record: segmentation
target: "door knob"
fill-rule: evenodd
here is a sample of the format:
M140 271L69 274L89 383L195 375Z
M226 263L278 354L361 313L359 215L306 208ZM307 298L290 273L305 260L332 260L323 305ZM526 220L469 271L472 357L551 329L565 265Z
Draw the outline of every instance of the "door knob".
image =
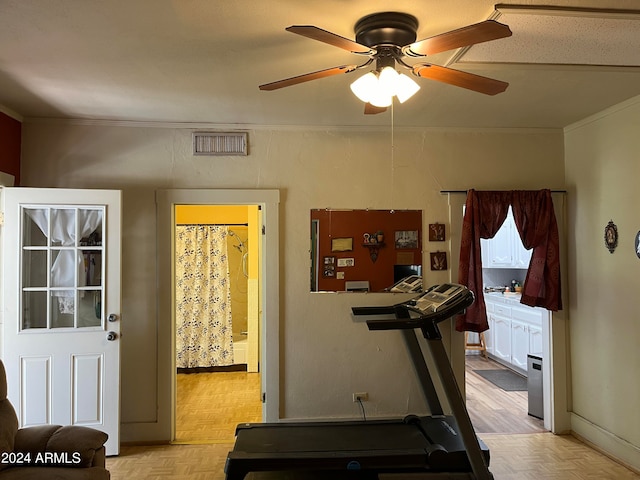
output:
M107 339L108 341L112 341L116 340L117 336L117 333L110 331L107 335Z
M113 322L117 321L117 315L112 313L108 316L108 320L109 322Z

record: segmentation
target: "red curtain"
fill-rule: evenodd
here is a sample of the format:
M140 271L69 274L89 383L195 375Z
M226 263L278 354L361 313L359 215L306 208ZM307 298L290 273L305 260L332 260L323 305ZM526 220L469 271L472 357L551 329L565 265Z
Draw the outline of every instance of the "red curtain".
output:
M552 311L562 310L560 272L559 239L557 224L550 190L540 191L512 191L512 209L516 226L523 244L528 249L533 248L532 256L523 287L521 303L531 306L540 306Z
M464 313L456 318L456 330L463 331L482 332L489 328L484 301L480 239L493 238L505 220L510 204L514 214L514 220L525 248L533 248L531 263L524 283L521 303L532 306L540 306L556 311L562 308L560 296L559 238L550 190L532 191L480 191L468 190L462 231L458 282L468 287L474 293L476 301Z

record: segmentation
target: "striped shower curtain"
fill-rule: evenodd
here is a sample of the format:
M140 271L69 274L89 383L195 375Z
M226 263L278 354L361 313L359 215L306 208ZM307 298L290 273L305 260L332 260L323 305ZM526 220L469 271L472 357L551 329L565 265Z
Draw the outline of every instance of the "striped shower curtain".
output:
M224 366L233 365L232 324L227 243L228 227L207 225L176 226L176 362L178 368Z

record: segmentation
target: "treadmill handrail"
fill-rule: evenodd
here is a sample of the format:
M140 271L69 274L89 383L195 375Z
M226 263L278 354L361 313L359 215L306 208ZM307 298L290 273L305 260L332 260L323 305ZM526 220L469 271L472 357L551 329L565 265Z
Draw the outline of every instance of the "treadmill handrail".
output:
M451 303L443 305L442 309L432 312L425 313L412 306L412 301L391 306L381 307L352 307L353 315L376 315L393 314L396 318L382 319L372 319L366 321L369 330L415 329L439 323L461 313L475 301L473 293L469 290L465 290L462 296ZM411 317L410 312L419 313L418 317Z

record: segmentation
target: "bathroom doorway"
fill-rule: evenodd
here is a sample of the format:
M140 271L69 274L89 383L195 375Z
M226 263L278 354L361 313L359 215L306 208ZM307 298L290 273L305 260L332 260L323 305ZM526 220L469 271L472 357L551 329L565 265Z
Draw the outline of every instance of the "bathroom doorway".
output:
M261 252L258 275L259 301L259 335L258 342L260 393L260 400L262 408L262 422L278 422L280 409L280 373L279 369L280 339L279 221L280 193L274 189L162 189L156 191L157 217L157 227L158 323L158 369L157 384L158 392L157 421L149 425L149 434L175 441L176 409L176 366L174 269L175 207L179 205L257 205L260 211L259 237L254 246Z
M260 207L256 205L175 205L174 220L174 303L176 368L175 443L213 443L233 441L236 424L260 422L263 416L262 410L259 353L261 323L260 308L260 276L262 257L260 237L262 221Z

